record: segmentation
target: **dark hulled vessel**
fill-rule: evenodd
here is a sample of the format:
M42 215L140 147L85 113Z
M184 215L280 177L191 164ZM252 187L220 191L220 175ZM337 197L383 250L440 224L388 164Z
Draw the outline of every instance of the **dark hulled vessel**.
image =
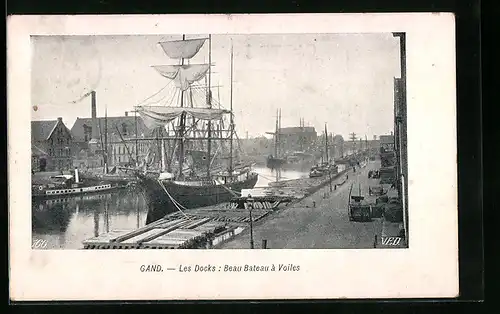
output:
M258 176L256 173L249 171L243 174L241 178L236 179L232 182L224 184L218 180L204 181L191 181L159 180L155 176L147 175L139 175L144 191L146 198L148 199L149 211L147 219L147 223L153 222L174 211L193 208L208 206L230 201L233 197L238 196L242 189L251 189L257 184Z
M142 165L143 169L136 172L149 206L148 223L156 220L173 211L213 205L228 201L244 189L253 188L258 181L258 174L252 171L250 165L235 166L233 151L234 119L232 108L232 92L233 54L231 49L231 110L222 109L221 103L212 99L210 73L211 63L210 44L212 39L209 35L209 64L185 64L185 59L190 59L197 54L205 42L206 38L186 40L184 35L182 40L162 42L159 43L164 51L170 58L179 60L179 64L153 66L162 76L171 80L176 90L173 94L179 96L174 106L170 104L152 106L142 105L136 107L145 124L157 134L156 146L148 156L155 156L148 165L147 158ZM203 79L208 77L208 82L204 86L198 83ZM229 129L225 119L230 116ZM197 96L203 98L197 100Z

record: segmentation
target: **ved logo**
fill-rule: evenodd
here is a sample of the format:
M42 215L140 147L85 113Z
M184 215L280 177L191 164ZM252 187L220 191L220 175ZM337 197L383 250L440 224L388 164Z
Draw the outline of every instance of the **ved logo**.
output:
M381 239L382 245L393 246L397 246L403 243L402 241L402 237L390 236L383 236Z

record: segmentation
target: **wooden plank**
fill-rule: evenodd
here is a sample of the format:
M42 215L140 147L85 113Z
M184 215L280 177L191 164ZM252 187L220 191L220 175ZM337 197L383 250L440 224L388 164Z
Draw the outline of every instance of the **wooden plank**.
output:
M211 220L211 218L203 218L199 220L196 220L185 227L185 229L191 229L203 224Z
M142 233L126 240L119 242L121 244L139 244L143 239L153 237L151 236L157 237L164 229L157 228L159 229L157 229L155 228Z
M112 241L122 235L126 234L130 232L130 230L113 230L105 234L100 235L97 237L92 238L84 241L83 242L84 245L94 245L108 243Z
M168 233L176 229L181 228L190 222L187 221L183 221L179 223L171 226L171 227L165 229L161 229L162 231L156 234L151 234L153 235L144 238L139 242L140 244L144 242L148 242L158 237Z
M165 222L164 218L157 221L135 230L129 233L116 238L111 242L122 242L126 240L134 237L138 235L153 229L157 227L159 225Z
M188 222L190 220L180 219L178 220L173 220L157 226L157 228L167 229L179 223L184 221Z

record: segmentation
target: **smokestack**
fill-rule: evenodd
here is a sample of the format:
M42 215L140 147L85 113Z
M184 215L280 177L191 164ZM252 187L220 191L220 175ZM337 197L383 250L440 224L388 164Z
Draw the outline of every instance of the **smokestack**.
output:
M96 104L96 93L97 92L93 91L91 93L91 104L92 124L92 139L97 141L99 137L98 128Z

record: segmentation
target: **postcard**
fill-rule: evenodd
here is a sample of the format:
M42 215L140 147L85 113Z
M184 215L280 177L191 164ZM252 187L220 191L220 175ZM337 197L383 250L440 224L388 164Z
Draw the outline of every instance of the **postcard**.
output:
M11 300L172 300L393 298L454 297L458 295L458 262L455 47L454 14L386 14L183 15L61 16L11 16L8 21L8 127L10 292Z

